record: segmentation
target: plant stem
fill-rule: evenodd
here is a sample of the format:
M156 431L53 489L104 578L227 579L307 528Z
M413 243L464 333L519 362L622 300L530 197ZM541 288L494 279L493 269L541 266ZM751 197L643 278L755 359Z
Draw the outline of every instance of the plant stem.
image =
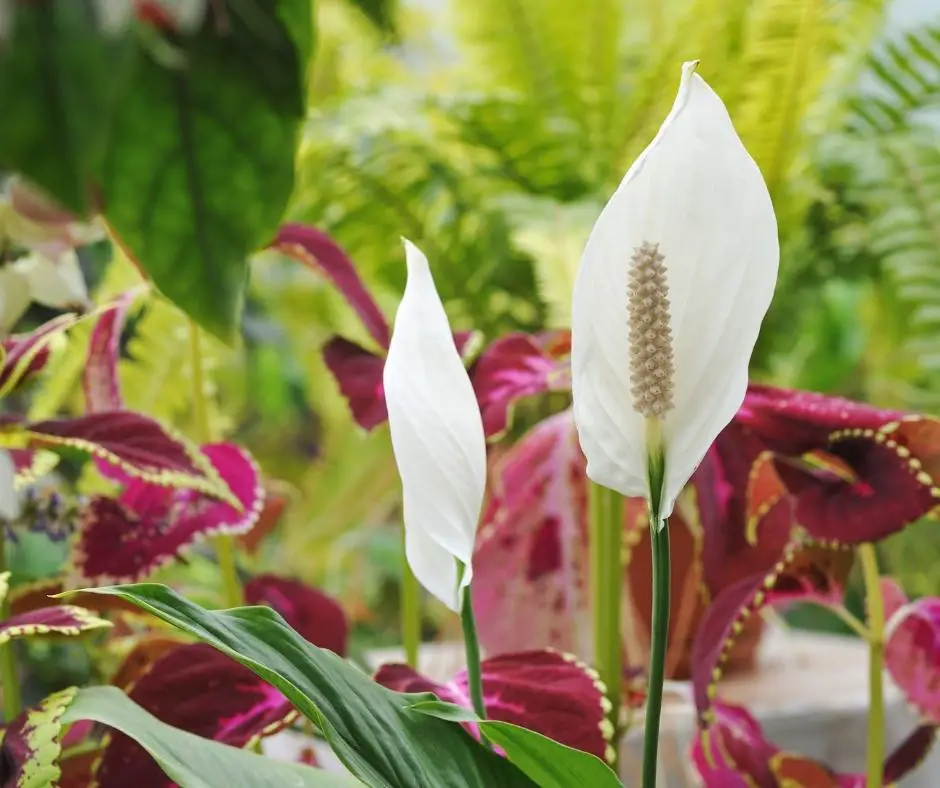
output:
M420 643L421 639L421 620L420 587L408 563L403 544L402 559L401 614L401 631L407 664L413 669L417 670Z
M883 788L884 741L884 707L883 684L884 652L884 630L885 626L884 603L881 591L876 549L873 544L862 544L856 550L860 560L866 593L869 639L869 702L867 756L867 788Z
M643 788L655 788L658 762L658 751L669 624L670 604L670 545L668 524L660 520L659 513L651 508L650 518L653 592L652 597L651 643L643 754Z
M8 641L0 647L0 681L2 685L4 705L4 721L9 724L19 715L22 707L13 642ZM4 596L0 610L0 621L6 621L10 616L9 592ZM5 536L0 528L0 574L4 571L6 566L5 555Z
M199 328L191 318L189 322L190 352L192 374L193 404L193 416L197 442L203 444L210 442L212 437L205 391L205 378ZM229 607L237 607L243 604L243 594L238 574L236 552L233 538L228 534L219 534L213 540L221 576L221 581L224 603Z
M590 526L590 572L591 576L594 649L594 664L601 680L605 686L610 707L608 718L614 730L612 744L616 758L619 753L619 716L622 681L622 637L621 632L623 585L623 524L621 496L616 492L591 481L589 500Z
M461 611L461 617L465 646L469 691L474 712L481 720L486 718L485 706L483 696L480 652L472 603L472 598L469 585L464 590Z

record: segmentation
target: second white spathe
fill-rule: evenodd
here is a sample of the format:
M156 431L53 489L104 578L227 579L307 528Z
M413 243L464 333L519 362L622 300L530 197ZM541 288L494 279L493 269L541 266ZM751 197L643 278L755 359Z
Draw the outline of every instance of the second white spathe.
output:
M656 246L663 257L667 285L672 346L671 406L660 420L666 464L661 515L668 516L679 493L721 430L727 425L743 401L747 384L748 364L775 287L779 258L777 225L769 193L757 165L745 149L720 98L695 71L695 63L684 63L677 99L655 138L632 166L599 217L588 240L575 283L572 313L572 370L575 420L590 479L628 496L648 496L646 418L635 409L631 393L628 281L632 255L645 244Z
M453 335L424 253L406 240L407 284L396 316L383 377L393 450L402 482L406 556L411 569L423 587L457 613L461 608L462 589L469 585L472 576L471 559L486 484L486 448L481 414L472 385L454 342Z

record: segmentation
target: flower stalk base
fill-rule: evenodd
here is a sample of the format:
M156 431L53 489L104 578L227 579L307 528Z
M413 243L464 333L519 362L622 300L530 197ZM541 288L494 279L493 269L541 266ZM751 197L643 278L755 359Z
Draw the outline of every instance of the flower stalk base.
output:
M407 665L417 671L421 636L421 617L420 590L418 582L408 563L404 547L404 529L403 531L401 603L400 616L401 632Z
M482 683L480 651L472 603L471 589L468 585L463 592L462 604L460 613L464 638L469 692L474 712L480 720L486 720L486 715ZM481 733L481 739L484 744L488 744L486 739Z
M648 685L643 749L642 788L656 788L658 750L669 625L671 580L670 575L670 548L669 531L666 523L661 516L663 481L665 477L665 458L662 447L660 425L655 418L647 421L648 472L650 495L648 503L652 562L652 584L651 647L648 672Z
M884 734L884 700L883 687L885 615L875 545L868 543L860 545L857 549L865 587L868 624L869 666L869 699L866 788L882 788L885 749Z

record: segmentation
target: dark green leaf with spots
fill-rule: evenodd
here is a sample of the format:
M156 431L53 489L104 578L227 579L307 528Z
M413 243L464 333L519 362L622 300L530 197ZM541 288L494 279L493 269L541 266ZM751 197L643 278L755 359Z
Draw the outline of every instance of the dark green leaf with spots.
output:
M92 212L91 175L98 167L105 148L105 131L119 91L128 75L137 52L133 39L125 35L105 37L100 33L91 0L36 0L17 4L9 37L0 48L0 171L15 171L24 174L72 211L83 215Z
M143 53L115 112L99 179L106 219L130 255L147 271L162 292L206 329L229 341L237 332L247 276L247 257L274 236L293 186L294 154L304 110L304 62L296 42L310 41L297 27L312 19L311 0L256 0L226 5L224 19L212 14L203 29L193 36L175 40L175 57L168 59L156 51ZM291 31L284 22L285 16L291 20Z

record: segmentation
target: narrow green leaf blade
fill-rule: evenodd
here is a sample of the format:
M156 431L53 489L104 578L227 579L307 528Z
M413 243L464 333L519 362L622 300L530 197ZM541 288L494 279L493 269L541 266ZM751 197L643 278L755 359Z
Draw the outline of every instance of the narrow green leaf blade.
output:
M503 749L509 759L542 788L578 788L585 785L594 788L622 788L622 784L609 766L595 756L569 747L533 731L505 722L489 720L482 721L471 711L449 703L434 700L420 702L412 706L413 710L455 723L469 722L480 726L483 732L492 743Z
M416 703L432 699L433 695L399 694L381 687L359 670L331 652L317 648L299 636L275 611L265 607L209 611L183 598L164 585L142 584L84 589L88 593L119 596L227 654L282 691L299 711L318 724L337 756L354 775L373 788L531 788L536 784L514 765L480 745L462 729L408 708Z
M240 323L249 255L273 238L293 188L294 160L299 130L305 111L304 64L296 40L308 51L312 36L288 31L280 13L282 4L291 9L292 25L302 24L304 6L308 30L312 25L309 0L258 0L242 6L253 13L230 14L228 28L221 32L211 17L199 33L179 40L178 62L163 63L156 52L143 52L113 116L108 146L99 177L105 217L124 247L150 275L160 291L203 327L225 341L233 341Z
M261 788L354 788L361 783L352 777L297 764L279 761L203 738L167 725L148 713L115 687L90 687L79 690L63 717L63 722L72 723L81 720L93 720L121 731L139 743L157 762L168 777L183 788L217 788L221 786Z

